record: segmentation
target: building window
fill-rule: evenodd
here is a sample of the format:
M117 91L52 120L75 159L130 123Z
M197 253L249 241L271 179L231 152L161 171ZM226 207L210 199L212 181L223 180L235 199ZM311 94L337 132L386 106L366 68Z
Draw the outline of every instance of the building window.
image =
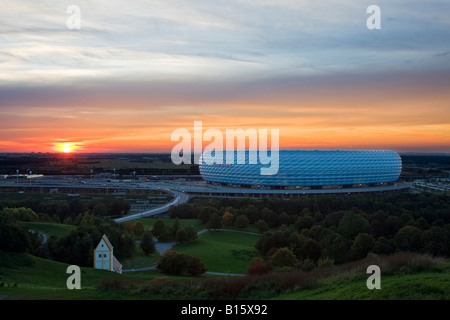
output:
M105 259L107 255L105 254L103 254L103 256Z
M101 253L97 256L100 258L102 257Z

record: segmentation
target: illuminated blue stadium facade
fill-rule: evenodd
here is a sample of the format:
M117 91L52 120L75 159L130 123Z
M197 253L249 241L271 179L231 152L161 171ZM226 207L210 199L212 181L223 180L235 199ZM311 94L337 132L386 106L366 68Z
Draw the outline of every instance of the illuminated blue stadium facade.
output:
M219 184L247 187L296 188L330 188L371 186L387 184L396 181L399 177L402 168L401 157L394 151L332 151L280 150L279 155L279 166L278 173L274 175L260 175L260 168L269 166L260 163L258 158L258 164L249 164L248 157L248 152L240 152L240 156L245 156L245 164L237 164L239 155L235 152L235 164L211 164L211 160L203 157L200 162L200 173L206 181Z

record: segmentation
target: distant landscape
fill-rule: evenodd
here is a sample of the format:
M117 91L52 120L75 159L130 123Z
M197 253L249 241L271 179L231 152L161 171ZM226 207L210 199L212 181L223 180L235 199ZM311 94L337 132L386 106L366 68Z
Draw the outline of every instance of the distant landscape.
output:
M199 175L198 165L193 164L189 165L185 164L175 165L171 162L170 154L165 153L143 154L137 154L133 153L127 154L104 154L98 153L94 154L74 153L67 154L55 153L32 153L22 154L4 153L0 155L0 174L6 174L15 175L17 170L23 174L31 170L34 174L55 175L80 175L91 176L91 171L95 174L104 173L112 174L114 168L118 175L122 175L131 176L133 171L138 175ZM401 178L406 179L433 177L448 177L448 171L450 171L450 155L442 154L400 154L402 159L403 167Z

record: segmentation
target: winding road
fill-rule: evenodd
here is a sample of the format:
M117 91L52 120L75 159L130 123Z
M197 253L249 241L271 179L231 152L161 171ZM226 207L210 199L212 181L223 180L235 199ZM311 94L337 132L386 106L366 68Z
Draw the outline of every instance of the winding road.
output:
M175 191L167 189L160 189L173 195L174 199L168 203L156 208L155 208L138 213L128 215L114 220L116 222L121 222L133 220L138 219L144 217L148 217L157 215L166 212L173 206L186 203L189 201L189 196L183 192Z

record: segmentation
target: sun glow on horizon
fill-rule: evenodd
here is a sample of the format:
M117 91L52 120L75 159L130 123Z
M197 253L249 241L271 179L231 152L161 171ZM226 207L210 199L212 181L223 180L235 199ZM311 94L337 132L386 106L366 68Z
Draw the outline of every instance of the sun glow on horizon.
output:
M56 150L57 150L64 153L70 153L74 152L74 151L77 146L76 144L72 143L58 143L56 146Z

